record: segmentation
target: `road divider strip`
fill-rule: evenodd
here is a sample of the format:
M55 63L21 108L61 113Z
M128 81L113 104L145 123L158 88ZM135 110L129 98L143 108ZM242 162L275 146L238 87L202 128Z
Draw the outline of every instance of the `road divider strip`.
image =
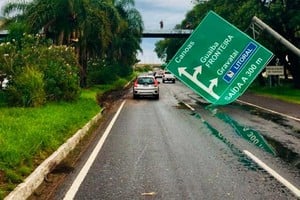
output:
M263 162L258 158L248 151L247 150L243 150L244 153L256 163L271 175L275 178L281 183L285 186L292 192L296 195L297 198L300 198L300 190L289 182L289 181L284 178L280 175L274 170L272 169Z
M88 159L79 173L76 178L73 182L70 188L66 194L64 198L64 200L72 200L75 196L80 186L87 174L90 168L94 162L104 143L111 130L121 111L126 101L124 100L120 106L117 112L114 116L112 120L106 129L103 135L98 142L96 146L92 152Z

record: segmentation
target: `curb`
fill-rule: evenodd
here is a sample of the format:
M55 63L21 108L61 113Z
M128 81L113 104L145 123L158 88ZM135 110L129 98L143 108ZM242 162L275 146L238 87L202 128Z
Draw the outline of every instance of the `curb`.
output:
M63 144L50 156L39 165L29 176L10 193L3 200L23 200L28 198L40 185L44 180L45 176L48 174L72 151L81 140L88 132L90 129L102 116L103 108L98 115L93 117L84 127L80 129L70 138Z

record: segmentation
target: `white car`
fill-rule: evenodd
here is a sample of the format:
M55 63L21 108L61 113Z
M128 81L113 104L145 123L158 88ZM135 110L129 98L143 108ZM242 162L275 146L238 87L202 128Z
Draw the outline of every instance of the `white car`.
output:
M173 83L175 83L175 77L171 72L167 71L165 71L162 78L162 82L164 83L169 81Z
M163 70L158 70L156 71L155 72L155 78L162 78L164 73L163 74Z
M148 96L156 98L154 99L159 99L159 83L155 78L154 76L148 75L140 75L142 76L138 76L133 85L133 98L135 99L142 96Z

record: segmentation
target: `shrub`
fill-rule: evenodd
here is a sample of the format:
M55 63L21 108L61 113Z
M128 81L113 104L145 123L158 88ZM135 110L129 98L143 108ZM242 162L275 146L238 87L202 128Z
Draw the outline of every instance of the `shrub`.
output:
M57 101L64 100L69 101L78 99L80 94L79 77L79 70L80 68L77 62L74 49L66 46L49 46L49 42L39 35L35 36L24 34L22 38L17 41L13 40L10 42L0 44L0 73L5 74L9 81L8 87L6 91L10 105L27 106L39 106L45 102L45 96L47 101ZM30 68L23 66L35 66ZM40 95L37 94L41 91Z
M88 83L89 85L102 84L109 84L113 82L117 79L117 76L114 68L110 66L105 65L105 64L98 61L92 62L94 61L90 61L88 65Z
M113 87L117 90L119 90L123 88L128 82L127 80L123 78L120 78L114 82Z
M0 189L0 199L4 199L5 193L5 192Z
M80 94L79 78L78 73L79 75L79 68L76 64L76 60L74 50L65 46L52 46L48 48L44 48L41 54L41 60L40 67L44 74L45 88L46 93L48 101L57 101L62 100L69 101L74 100L78 98Z
M112 67L116 70L116 74L121 77L125 77L128 76L133 73L133 69L132 67L127 65L123 65L123 64L121 65L118 63L114 64Z
M121 77L126 77L133 73L133 68L130 66L121 65L117 63L108 63L104 61L95 60L91 60L88 64L88 84L90 85L103 84L110 84L117 80Z
M46 97L44 89L43 74L37 70L31 67L25 67L23 73L20 74L14 78L7 89L9 102L13 105L22 106L29 107L27 106L36 107L44 104L45 102Z

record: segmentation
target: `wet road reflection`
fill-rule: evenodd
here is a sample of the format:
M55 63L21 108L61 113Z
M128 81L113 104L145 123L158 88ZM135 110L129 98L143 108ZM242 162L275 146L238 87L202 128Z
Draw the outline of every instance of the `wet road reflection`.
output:
M201 120L202 124L203 122L211 132L213 136L214 136L220 140L227 145L234 155L237 156L239 162L240 162L246 167L250 170L254 170L255 171L261 169L258 165L251 160L240 150L221 133L212 126L206 121L197 113L193 112L195 113L192 113L193 116Z
M223 112L219 112L216 106L206 106L206 109L211 111L216 117L228 124L234 129L237 134L251 143L264 150L269 153L273 154L275 157L276 153L272 146L268 144L268 143L265 139L258 131L253 129L250 127L244 126L240 124L229 116L229 115Z

